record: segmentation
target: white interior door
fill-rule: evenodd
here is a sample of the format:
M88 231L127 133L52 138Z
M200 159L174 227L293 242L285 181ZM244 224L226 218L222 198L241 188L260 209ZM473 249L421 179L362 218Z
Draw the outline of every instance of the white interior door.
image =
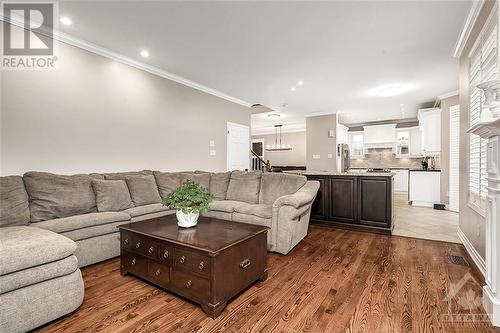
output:
M248 170L250 161L250 135L249 126L247 126L229 122L227 122L227 171L238 170Z
M457 212L459 211L459 142L460 110L458 105L450 107L449 127L450 129L449 143L450 151L449 164L449 210Z

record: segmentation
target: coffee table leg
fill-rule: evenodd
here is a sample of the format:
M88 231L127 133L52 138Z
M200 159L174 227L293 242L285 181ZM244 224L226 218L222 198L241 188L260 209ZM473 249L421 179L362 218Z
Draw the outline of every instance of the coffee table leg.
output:
M220 303L215 306L211 304L202 304L201 307L204 312L210 317L213 319L217 318L222 312L226 306L227 304L227 302L222 302L224 303Z

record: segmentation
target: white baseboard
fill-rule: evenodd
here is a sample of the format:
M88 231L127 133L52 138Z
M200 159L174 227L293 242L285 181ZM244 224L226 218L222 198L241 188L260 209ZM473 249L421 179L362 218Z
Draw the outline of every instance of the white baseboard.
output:
M485 277L486 271L485 265L485 261L479 254L468 239L467 237L459 227L457 233L458 236L462 242L466 250L480 271L483 276L484 277Z
M500 325L500 300L496 299L494 295L491 291L489 287L487 285L483 287L483 306L491 321L493 325L499 327Z
M412 206L427 207L433 208L434 203L426 202L416 201L412 201Z

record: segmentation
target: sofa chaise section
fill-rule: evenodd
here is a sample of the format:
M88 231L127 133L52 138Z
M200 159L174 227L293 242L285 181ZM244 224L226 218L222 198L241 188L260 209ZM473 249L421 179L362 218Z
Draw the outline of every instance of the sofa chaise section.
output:
M76 243L68 238L50 231L26 226L13 226L2 228L0 234L0 332L24 332L35 328L69 313L78 308L83 301L84 288L83 281L74 252L77 247Z

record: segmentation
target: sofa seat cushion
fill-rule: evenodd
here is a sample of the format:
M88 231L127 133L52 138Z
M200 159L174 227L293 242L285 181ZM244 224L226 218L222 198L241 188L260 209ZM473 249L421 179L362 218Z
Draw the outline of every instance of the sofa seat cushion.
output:
M0 276L0 295L24 287L55 278L73 273L78 267L78 259L73 255L68 256L68 257L55 261L21 270Z
M30 213L28 203L28 195L26 191L22 177L18 176L8 176L4 177L0 177L0 227L22 225L27 225L30 220Z
M271 205L261 204L250 204L242 202L235 206L235 207L234 211L238 213L257 216L266 219L270 219L272 216L272 207Z
M94 213L78 215L64 218L50 220L41 222L33 223L30 225L35 227L48 230L59 233L67 232L93 226L103 225L111 223L125 221L129 222L131 216L122 212L101 212L99 213Z
M272 223L272 219L270 218L268 219L259 217L254 215L238 213L239 212L234 212L232 215L232 221L263 226L271 228ZM272 231L273 230L269 230L268 233L268 238Z
M155 203L157 204L153 204L135 207L127 209L121 212L128 214L131 218L137 217L143 215L159 212L167 211L171 210L169 208L160 203Z
M216 201L212 201L209 205L210 210L217 211L219 211L231 213L235 211L235 207L243 202L239 201L227 200L214 200Z
M75 241L78 241L90 238L104 235L114 233L118 231L117 227L121 225L131 223L130 219L125 221L121 221L115 222L99 225L78 229L60 233L62 235L69 238Z
M96 197L97 211L102 212L119 211L134 207L130 193L127 184L124 180L92 180L92 186Z
M27 226L14 226L10 227L2 228L0 234L0 276L6 274L55 261L65 258L71 255L75 252L77 245L73 240L51 231Z
M59 175L42 172L26 172L23 177L25 187L30 199L29 203L31 218L31 222L36 222L77 215L95 212L97 211L95 197L91 183L93 178L88 175Z

